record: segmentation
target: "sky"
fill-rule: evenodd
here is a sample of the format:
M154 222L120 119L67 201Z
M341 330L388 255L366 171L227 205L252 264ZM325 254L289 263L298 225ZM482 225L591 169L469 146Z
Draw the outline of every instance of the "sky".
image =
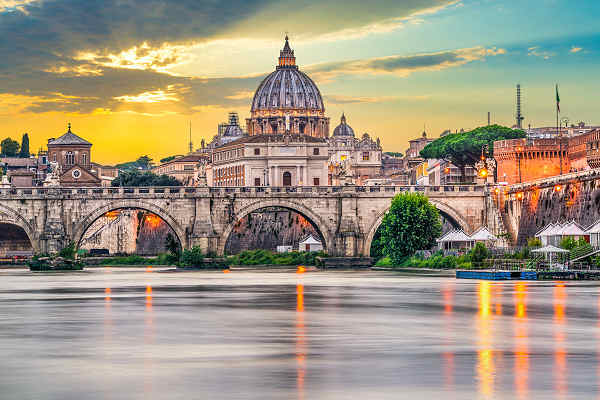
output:
M488 110L493 123L512 126L515 118L515 84L521 83L524 125L549 126L555 124L555 84L559 85L562 115L573 121L600 125L600 80L597 75L600 58L600 2L593 0L176 0L0 0L0 139L9 136L18 141L27 131L33 152L45 147L48 139L62 135L70 121L73 132L93 143L92 161L109 164L132 160L146 154L155 159L187 152L190 127L195 148L215 135L218 123L225 121L230 110L238 112L242 121L249 116L251 97L263 78L274 70L287 31L299 67L315 81L323 95L332 133L343 111L355 132L380 138L385 151L404 151L410 139L420 136L424 128L432 138L445 130L470 129L486 124Z

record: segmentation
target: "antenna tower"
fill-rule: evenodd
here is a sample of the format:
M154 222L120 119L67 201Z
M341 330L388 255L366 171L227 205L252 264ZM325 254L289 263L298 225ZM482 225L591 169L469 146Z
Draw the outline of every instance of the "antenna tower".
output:
M516 126L518 129L522 129L522 122L524 119L521 112L521 89L520 84L517 84L516 88L517 92L516 97L517 102L516 105Z

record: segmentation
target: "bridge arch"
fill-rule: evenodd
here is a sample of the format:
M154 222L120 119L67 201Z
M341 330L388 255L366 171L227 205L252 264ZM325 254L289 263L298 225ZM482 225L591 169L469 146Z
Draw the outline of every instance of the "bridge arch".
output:
M438 210L442 214L448 217L462 229L463 231L468 232L470 231L468 222L466 220L460 213L450 206L440 201L429 199L429 200ZM383 212L379 214L369 229L363 249L363 255L368 257L370 254L372 242L378 229L380 226L386 213L390 210L389 205Z
M109 202L97 208L91 212L85 217L79 221L73 232L73 239L76 244L76 248L79 248L84 235L91 225L99 218L111 211L122 209L138 209L150 212L158 216L172 229L183 248L187 248L187 237L186 232L179 222L175 219L164 209L152 203L141 200L132 200L121 200Z
M16 226L20 228L24 231L27 236L29 240L34 253L40 253L40 248L39 243L33 227L26 219L15 210L4 205L0 204L0 224L8 224Z
M324 240L323 247L327 252L333 244L332 234L326 223L317 214L298 202L287 200L268 200L266 201L257 201L243 207L236 212L235 219L227 225L220 238L218 246L218 255L224 255L226 243L230 235L234 228L240 221L251 213L267 207L276 207L288 209L297 212L307 219L319 232Z

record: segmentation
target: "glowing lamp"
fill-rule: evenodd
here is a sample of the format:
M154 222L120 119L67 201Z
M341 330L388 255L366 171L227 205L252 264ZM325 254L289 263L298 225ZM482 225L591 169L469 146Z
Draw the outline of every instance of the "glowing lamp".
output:
M555 185L554 187L554 191L559 192L563 189L562 188L561 185Z
M447 166L444 170L445 175L446 174L449 174L450 172L450 168L448 167Z
M494 192L496 195L499 194L499 188L495 188L494 191Z
M479 171L479 176L483 178L487 177L488 173L487 169L484 168Z
M516 195L517 199L520 200L523 198L523 194L522 192L518 192Z

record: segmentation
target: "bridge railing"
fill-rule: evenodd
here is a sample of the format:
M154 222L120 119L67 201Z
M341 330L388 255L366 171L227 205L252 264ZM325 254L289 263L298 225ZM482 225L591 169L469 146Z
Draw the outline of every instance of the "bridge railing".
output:
M0 188L0 198L5 197L72 196L92 196L133 195L147 196L162 195L172 195L183 196L197 194L226 193L254 193L259 194L278 193L303 194L352 193L361 193L378 195L408 192L418 192L428 194L446 194L466 192L484 192L484 186L478 185L459 185L427 186L405 185L403 186L315 186L281 187L269 186L247 187L187 187L183 186L171 187L40 187L18 188Z

